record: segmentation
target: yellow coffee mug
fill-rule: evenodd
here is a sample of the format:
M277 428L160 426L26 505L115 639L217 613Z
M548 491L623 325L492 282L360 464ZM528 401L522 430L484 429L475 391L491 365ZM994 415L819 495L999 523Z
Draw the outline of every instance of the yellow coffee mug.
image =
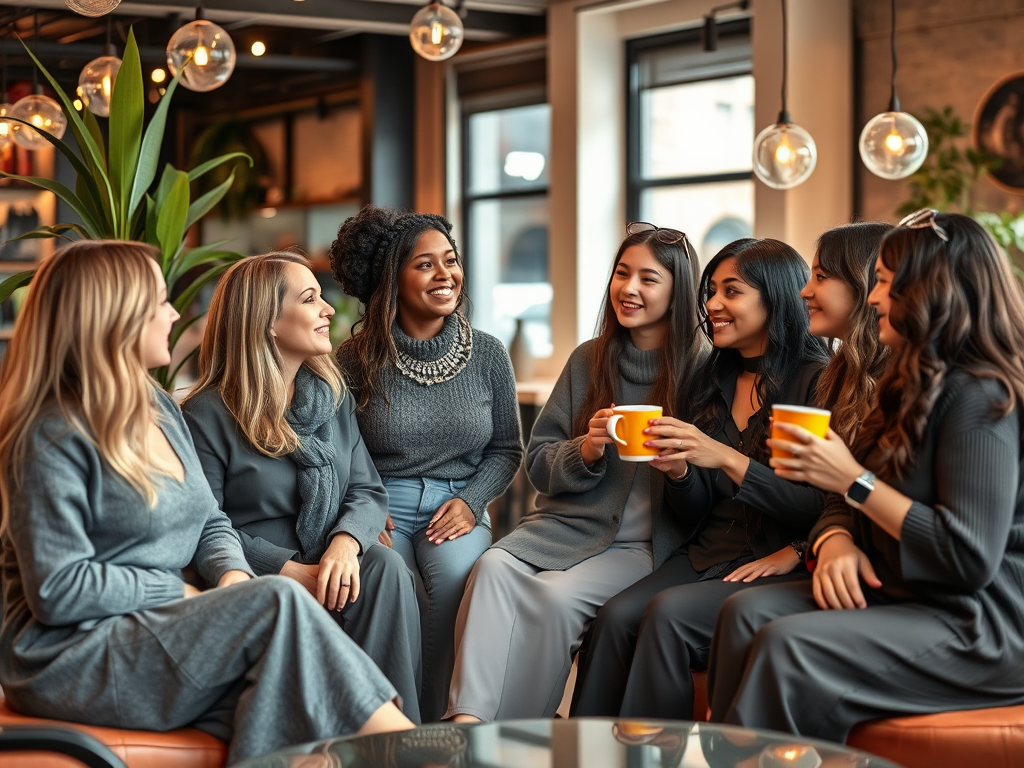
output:
M772 439L794 442L793 436L774 427L780 423L794 424L803 428L819 437L824 438L828 432L831 412L827 410L797 405L772 405L773 419ZM774 448L772 452L772 458L792 458L792 453Z
M663 411L662 407L647 405L614 406L612 415L608 420L606 428L609 435L618 445L619 458L625 461L638 462L647 462L659 454L659 448L647 447L643 444L653 436L642 434L651 419L661 418Z

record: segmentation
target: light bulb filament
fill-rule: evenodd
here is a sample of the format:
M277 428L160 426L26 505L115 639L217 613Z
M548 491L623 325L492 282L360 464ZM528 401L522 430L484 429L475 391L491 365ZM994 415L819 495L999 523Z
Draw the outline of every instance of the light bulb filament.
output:
M42 128L45 122L43 116L37 113L30 116L30 121L34 126L38 128Z
M894 131L887 135L884 141L886 147L889 152L896 154L902 152L905 147L905 142L902 136Z
M103 93L106 98L110 98L112 88L111 79L110 75L104 75L101 81L101 88Z
M788 143L784 141L776 148L775 155L776 161L783 165L787 165L793 161L795 155Z
M443 24L437 21L433 21L430 26L431 38L432 45L441 45L444 34L444 28Z
M208 49L204 45L199 45L195 50L193 58L194 63L199 67L204 67L208 65L210 61L210 57Z

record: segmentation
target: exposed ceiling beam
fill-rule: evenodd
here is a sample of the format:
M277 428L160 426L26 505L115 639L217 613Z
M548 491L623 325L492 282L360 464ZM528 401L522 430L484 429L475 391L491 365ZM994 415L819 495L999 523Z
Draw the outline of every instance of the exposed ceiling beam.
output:
M331 30L348 30L407 36L410 20L420 5L406 2L375 2L368 0L317 0L313 2L288 2L285 14L281 0L204 0L203 5L207 18L218 23L236 24L259 24L283 27ZM524 5L522 11L516 13L481 10L471 7L464 20L467 40L489 41L540 34L544 33L545 19L534 5ZM129 0L118 5L116 13L152 17L179 17L184 21L193 17L197 3L185 3L166 0ZM42 9L67 10L62 0L34 0L33 6ZM24 7L24 0L0 0L0 6ZM512 3L503 3L502 8L512 7Z

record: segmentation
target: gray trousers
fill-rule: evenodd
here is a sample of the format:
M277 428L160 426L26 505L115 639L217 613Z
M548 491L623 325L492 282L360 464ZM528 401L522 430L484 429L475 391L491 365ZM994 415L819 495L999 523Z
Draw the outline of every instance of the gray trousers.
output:
M374 544L360 559L360 596L356 602L347 604L341 613L329 613L344 630L375 663L397 690L402 700L404 714L416 724L420 724L419 692L421 672L421 634L419 610L414 577L400 554L386 547Z
M843 743L854 724L881 717L1015 704L1024 701L1024 670L1016 653L995 637L972 637L951 614L916 603L873 605L861 610L820 610L814 601L810 582L755 587L728 598L720 611L711 650L708 686L713 721L781 731Z
M114 727L161 731L192 725L229 742L228 764L290 745L356 733L376 710L395 697L395 690L367 656L344 633L299 583L283 577L268 576L225 588L212 589L190 599L103 620L90 630L71 631L63 652L30 679L4 689L14 708L30 714Z
M566 570L552 571L533 567L501 549L492 547L479 559L470 576L456 623L456 658L446 718L465 713L487 721L554 716L562 697L574 655L583 633L605 601L652 571L653 565L649 544L623 544L614 546Z

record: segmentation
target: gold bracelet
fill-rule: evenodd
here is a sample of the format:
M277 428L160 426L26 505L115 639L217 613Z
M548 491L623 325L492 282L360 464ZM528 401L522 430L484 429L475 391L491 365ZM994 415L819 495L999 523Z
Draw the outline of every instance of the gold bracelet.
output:
M853 540L853 534L847 529L840 526L835 526L825 530L816 540L812 548L812 554L817 558L821 546L825 540L834 535L839 534L844 534Z

